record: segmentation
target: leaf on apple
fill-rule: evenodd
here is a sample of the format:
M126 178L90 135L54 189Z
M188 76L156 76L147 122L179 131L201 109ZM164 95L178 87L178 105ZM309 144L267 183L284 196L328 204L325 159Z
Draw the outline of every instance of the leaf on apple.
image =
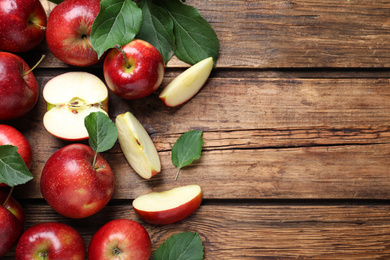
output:
M90 37L92 46L97 53L99 58L109 49L113 48L116 45L125 45L134 39L135 35L139 32L142 22L142 11L134 1L120 0L102 0L100 3L100 10L98 15L93 23Z
M198 233L192 232L184 232L178 233L173 235L164 242L155 252L153 256L153 260L164 260L168 259L183 260L189 260L187 259L196 260L203 260L204 254L204 249L201 238Z
M175 180L177 180L179 173L181 168L190 164L196 159L200 159L203 144L203 140L202 135L203 131L196 130L192 130L187 132L180 136L173 146L171 153L171 159L174 166L178 168L178 171L176 175Z
M25 163L20 155L17 151L18 147L11 145L0 145L0 183L4 183L11 187L18 185L23 184L33 179L33 176L27 167Z

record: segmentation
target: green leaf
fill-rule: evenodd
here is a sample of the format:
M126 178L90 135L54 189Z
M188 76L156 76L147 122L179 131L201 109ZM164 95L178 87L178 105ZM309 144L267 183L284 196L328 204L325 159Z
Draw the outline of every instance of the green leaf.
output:
M66 0L48 0L51 2L56 4L60 4L62 2Z
M204 248L200 237L198 233L190 232L181 232L183 233L174 234L163 243L155 252L153 256L153 260L202 260L204 256Z
M137 33L139 32L142 22L142 11L133 0L102 0L100 3L100 11L92 26L90 39L93 47L98 54L99 59L108 49L115 47L116 44L123 46L132 41Z
M178 168L178 171L175 179L176 181L181 168L190 164L196 159L198 159L201 157L202 145L203 147L202 131L192 130L187 132L180 136L173 146L171 153L171 159L174 166Z
M139 7L142 9L143 19L141 28L136 38L144 40L148 42L158 49L162 55L166 64L167 64L174 54L175 43L174 42L173 26L173 22L171 18L165 9L155 4L150 0L143 0L139 3Z
M216 62L219 51L219 41L215 32L209 23L204 19L196 8L185 4L178 0L154 0L154 3L165 8L171 17L174 23L174 33L176 41L176 45L175 54L180 60L193 65L202 60L209 57L213 57Z
M118 132L117 128L115 124L105 113L101 112L93 112L86 117L84 122L88 132L89 136L89 144L92 149L96 152L103 152L108 150L112 148L116 141L118 136Z
M0 183L4 183L11 187L18 185L23 184L33 179L33 175L31 173L20 155L17 151L18 147L11 145L0 145Z

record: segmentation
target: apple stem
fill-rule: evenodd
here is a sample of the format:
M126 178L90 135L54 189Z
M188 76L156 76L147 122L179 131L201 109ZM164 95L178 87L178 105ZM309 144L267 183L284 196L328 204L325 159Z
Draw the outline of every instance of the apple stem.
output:
M25 72L22 76L23 77L25 76L36 68L42 61L45 57L46 55L43 54L40 59L29 71Z
M180 168L179 168L175 177L175 181L177 181L180 171Z
M88 39L88 37L84 35L83 38L86 43L90 49L91 50L93 50L93 46L92 45Z
M12 186L8 195L6 199L3 204L3 207L5 207L9 199L10 198L14 188L14 186Z
M92 165L93 168L95 168L96 161L98 152L96 150L95 152L94 159Z
M35 26L36 26L40 29L44 31L46 31L46 27L32 21L29 22L31 23Z
M120 45L116 44L115 43L115 47L123 56L126 66L128 69L131 68L131 65L127 59L126 54Z

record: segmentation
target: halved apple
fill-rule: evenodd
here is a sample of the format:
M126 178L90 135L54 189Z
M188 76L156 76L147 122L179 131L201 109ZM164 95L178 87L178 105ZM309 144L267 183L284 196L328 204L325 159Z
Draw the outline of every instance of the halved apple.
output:
M43 96L47 104L47 111L43 118L43 123L48 132L57 137L62 139L75 141L76 140L88 139L88 133L84 124L84 118L92 112L100 111L107 114L108 108L108 89L102 80L95 75L85 72L69 72L57 76L48 81L43 90Z
M154 192L137 197L133 202L133 207L135 211L142 219L151 224L162 225L171 224L179 221L191 215L200 205L202 201L202 191L200 185L189 185L171 189L167 191L159 192Z
M161 164L159 156L154 144L149 135L143 126L134 115L129 112L127 112L117 116L115 122L118 129L118 140L123 153L128 162L137 174L146 179L149 179L161 171Z
M167 106L172 107L180 105L184 103L196 95L205 83L209 76L213 68L213 58L209 57L195 64L183 72L167 85L160 94L159 97Z

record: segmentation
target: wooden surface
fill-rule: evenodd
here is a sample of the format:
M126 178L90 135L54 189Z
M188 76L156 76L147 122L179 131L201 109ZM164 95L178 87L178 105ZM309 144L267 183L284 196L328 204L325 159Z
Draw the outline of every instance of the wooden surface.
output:
M112 219L130 218L143 224L151 236L154 250L173 234L184 231L198 232L204 244L206 259L390 259L390 51L390 2L383 0L370 1L360 0L273 1L259 0L195 1L188 0L188 4L195 6L214 28L220 40L221 46L217 67L200 93L188 103L176 108L168 108L158 99L158 95L167 83L189 66L175 59L169 63L163 85L157 92L142 100L124 101L110 92L110 117L130 110L139 119L153 139L162 161L162 172L149 181L144 180L134 173L125 160L118 144L103 154L115 172L116 187L113 199L102 211L86 219L74 220L63 217L54 212L41 197L39 186L40 172L50 155L68 143L48 134L41 123L46 106L41 95L35 109L21 119L4 122L15 126L24 133L32 145L34 156L32 169L35 179L27 184L16 188L14 195L25 207L28 227L39 222L57 221L69 224L79 230L87 243L100 226ZM178 223L166 226L147 225L135 215L130 203L135 197L153 190L163 190L187 184L200 184L204 193L204 200L200 208L188 218ZM176 171L169 158L172 145L181 134L192 129L203 130L204 145L201 159L183 169L177 182L173 181ZM44 52L48 56L34 73L41 88L53 77L67 71L86 70L102 78L101 64L88 68L76 68L63 64L48 52L46 44L42 43L33 51L22 55L29 64L34 64ZM42 0L49 14L54 5ZM4 259L12 259L14 252L10 252Z

